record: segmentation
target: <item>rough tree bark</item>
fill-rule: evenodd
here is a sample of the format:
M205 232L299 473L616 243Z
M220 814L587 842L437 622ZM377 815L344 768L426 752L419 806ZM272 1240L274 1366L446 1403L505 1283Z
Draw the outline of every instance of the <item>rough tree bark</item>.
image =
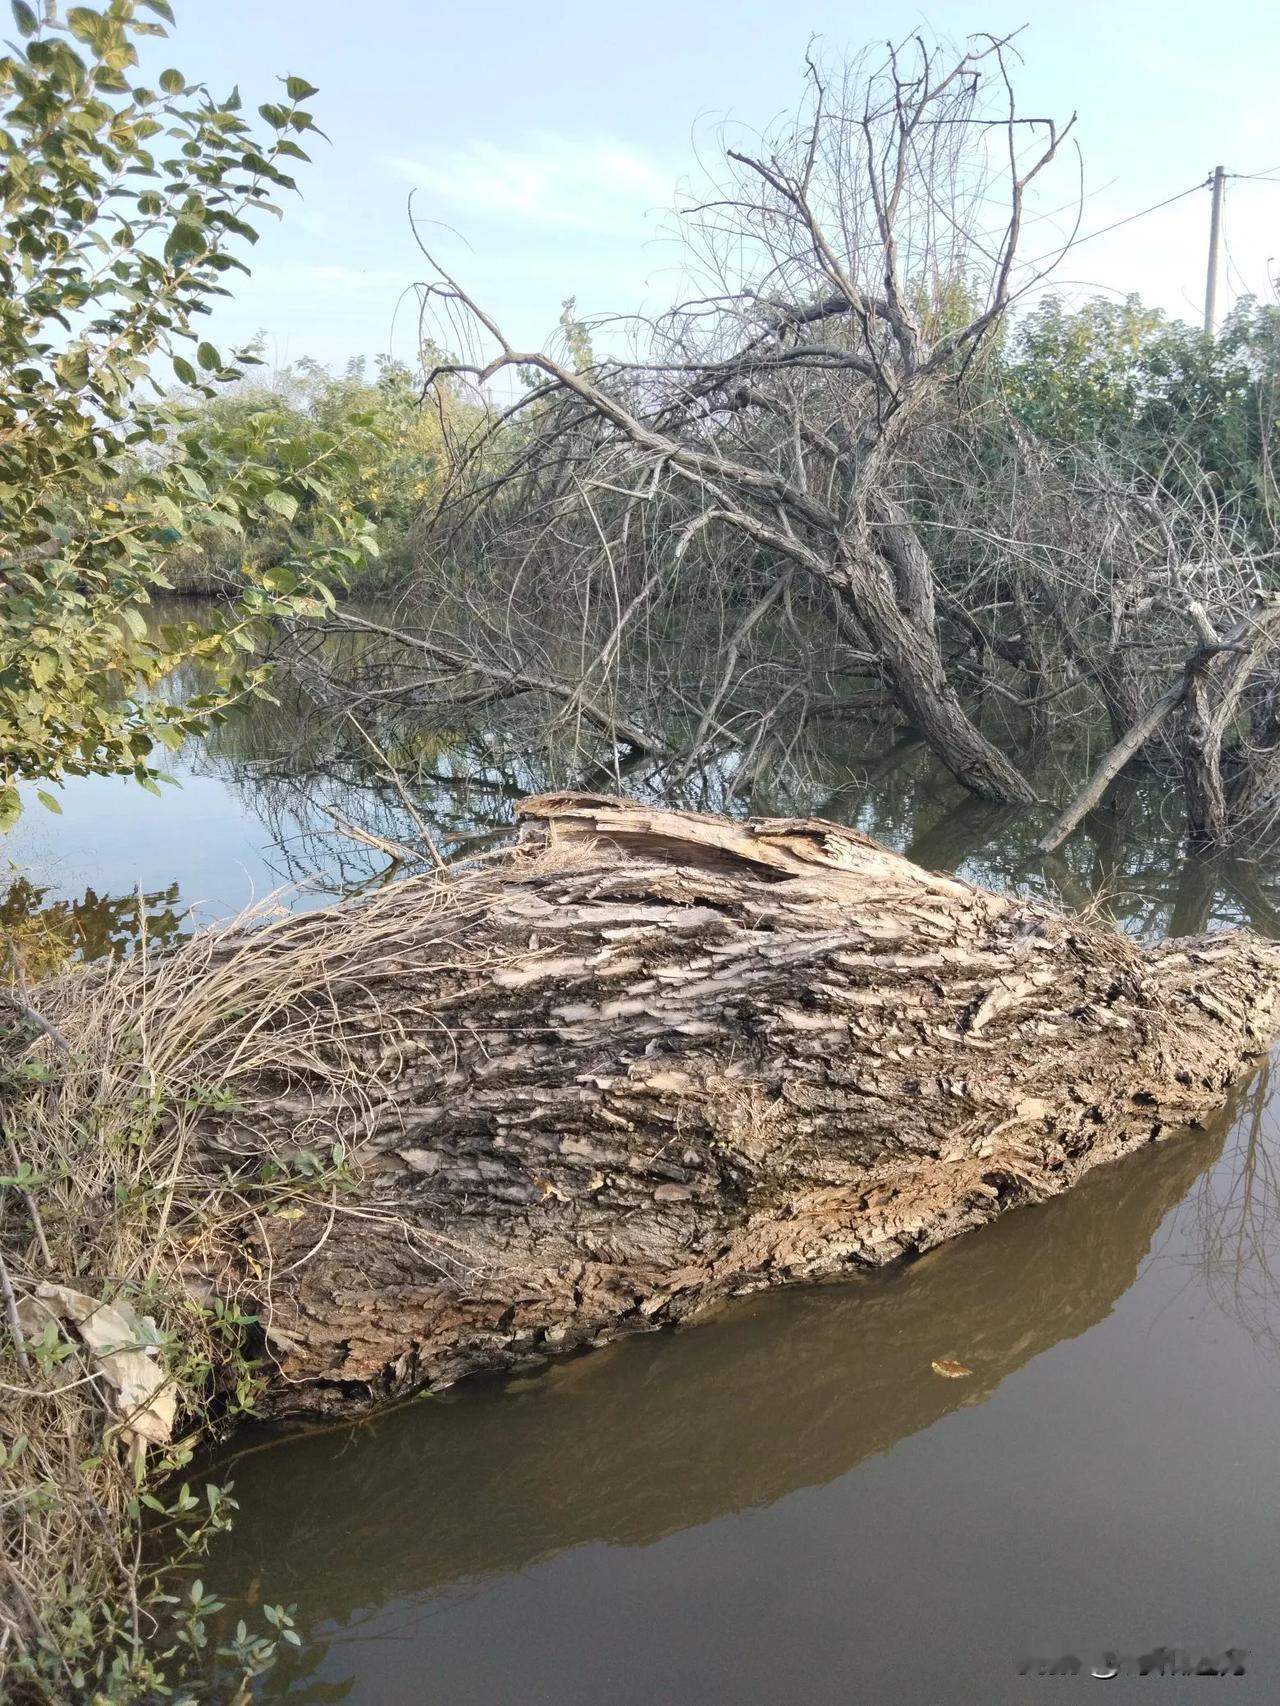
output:
M353 1612L491 1573L520 1571L567 1548L594 1543L633 1547L831 1481L961 1407L987 1400L1007 1377L1053 1346L1105 1320L1134 1279L1162 1222L1222 1146L1222 1124L1216 1120L1211 1134L1162 1145L1139 1165L1104 1171L1035 1214L1008 1217L989 1240L963 1240L883 1282L805 1288L783 1307L755 1309L714 1336L676 1334L662 1347L659 1379L648 1359L617 1358L582 1371L565 1364L543 1376L537 1403L440 1406L431 1417L429 1450L420 1415L387 1418L373 1450L341 1450L323 1433L301 1451L316 1453L280 1499L274 1454L252 1451L234 1461L237 1561L242 1577L286 1582L313 1621L347 1622ZM936 1356L960 1357L974 1372L965 1380L938 1379L928 1367ZM342 1566L332 1567L335 1512L342 1515ZM405 1510L430 1512L429 1520L406 1525Z
M882 676L908 721L961 784L978 797L997 804L1032 804L1038 796L1012 763L990 742L965 710L948 674L929 600L929 621L901 606L886 564L852 558L842 551L833 579L836 596L846 598L855 616L871 640Z
M263 940L263 955L315 938L326 961L320 984L293 997L289 1019L338 1015L357 1081L338 1101L307 1065L271 1073L238 1111L209 1118L204 1141L218 1167L262 1153L267 1125L347 1136L363 1158L358 1189L292 1218L259 1221L244 1254L261 1280L263 1322L277 1367L267 1404L279 1413L339 1411L685 1317L734 1293L884 1264L1065 1188L1090 1168L1197 1119L1280 1026L1280 947L1241 933L1191 939L1147 951L1099 925L924 871L852 830L797 820L730 821L573 794L526 801L518 847L483 876L411 879L375 900L397 931L358 949L359 918L336 930L334 914L301 915Z

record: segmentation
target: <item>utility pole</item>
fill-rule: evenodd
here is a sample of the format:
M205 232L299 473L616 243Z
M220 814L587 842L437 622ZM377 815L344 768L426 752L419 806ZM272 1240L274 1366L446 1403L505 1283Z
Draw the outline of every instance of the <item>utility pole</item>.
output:
M1215 333L1218 262L1224 189L1226 175L1223 166L1219 165L1214 168L1212 179L1212 207L1205 295L1204 330L1210 337Z

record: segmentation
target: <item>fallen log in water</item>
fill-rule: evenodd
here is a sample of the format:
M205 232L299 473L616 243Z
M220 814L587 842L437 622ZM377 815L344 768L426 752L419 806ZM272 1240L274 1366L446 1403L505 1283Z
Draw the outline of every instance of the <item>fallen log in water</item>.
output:
M16 1653L21 1699L73 1699L103 1664L152 1686L151 1617L166 1618L163 1582L136 1547L139 1489L166 1492L226 1391L279 1415L353 1412L410 1391L682 1319L737 1292L883 1265L1067 1187L1090 1168L1201 1117L1280 1027L1280 946L1243 933L1189 938L1146 951L1102 925L925 871L853 831L815 822L731 821L574 794L525 801L515 848L470 869L412 877L342 906L199 935L175 952L84 968L10 999L0 1018L0 1132L14 1188L0 1199L0 1382L8 1394L0 1502L24 1516L6 1527L0 1569L0 1659ZM181 1489L176 1547L199 1549L201 1523Z
M225 1466L241 1506L223 1585L286 1583L311 1623L343 1628L361 1611L412 1601L493 1572L522 1572L560 1551L594 1543L636 1547L835 1479L961 1407L984 1402L1017 1368L1107 1317L1135 1279L1163 1220L1222 1149L1224 1120L1218 1115L1206 1131L1160 1145L1135 1165L1102 1170L1043 1208L1010 1217L981 1238L958 1240L897 1272L775 1296L763 1307L732 1312L709 1331L674 1334L651 1355L609 1355L551 1363L528 1383L535 1400L401 1408L360 1441L347 1429L281 1434L285 1461L256 1435L242 1458L232 1441ZM974 1372L965 1380L939 1379L930 1366L937 1356L959 1356Z
M526 801L518 847L484 875L413 879L341 910L302 916L218 950L288 995L223 1027L216 1053L242 1056L235 1110L202 1121L203 1153L240 1177L270 1152L279 1164L325 1152L336 1137L357 1160L358 1183L242 1225L276 1370L265 1404L279 1413L340 1411L685 1317L734 1293L884 1264L1068 1187L1087 1170L1198 1119L1280 1027L1280 947L1243 933L1200 937L1145 950L1102 925L922 870L854 831L803 821L734 821L567 794ZM259 1065L244 1074L244 1034Z

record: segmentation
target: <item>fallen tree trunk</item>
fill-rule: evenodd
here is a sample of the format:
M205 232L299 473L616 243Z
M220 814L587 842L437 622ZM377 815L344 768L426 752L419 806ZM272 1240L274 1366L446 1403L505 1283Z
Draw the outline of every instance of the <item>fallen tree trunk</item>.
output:
M264 1405L277 1413L341 1411L684 1317L734 1293L884 1264L1065 1188L1090 1168L1199 1118L1279 1026L1280 947L1242 933L1197 938L1146 951L1102 926L923 871L850 829L771 819L743 824L583 795L526 801L520 845L487 873L410 879L366 900L221 943L190 988L157 961L152 1001L177 1007L231 984L239 1005L208 1021L199 1073L221 1058L236 1106L200 1117L204 1160L241 1184L270 1154L276 1170L305 1167L339 1138L358 1165L357 1181L300 1197L287 1216L240 1217L241 1261L258 1298L274 1368Z
M0 1647L15 1651L31 1699L74 1698L73 1667L95 1655L153 1677L139 1608L159 1616L163 1583L135 1547L138 1495L188 1463L191 1439L217 1413L217 1382L279 1415L355 1412L400 1394L686 1318L737 1292L882 1266L1068 1186L1092 1167L1200 1118L1280 1026L1280 946L1243 933L1192 938L1147 951L1100 925L923 870L855 832L819 822L725 820L574 794L525 801L520 842L487 863L410 878L343 906L197 936L177 951L82 969L11 999L0 1013L0 1113L13 1190L0 1197L0 1258L12 1297L0 1343L10 1434L28 1443L0 1463L0 1497L24 1519L7 1527L0 1579Z
M31 997L63 1043L31 1042L58 1062L58 1081L22 1114L28 1129L102 1131L99 1145L141 1169L131 1183L111 1172L62 1211L81 1251L111 1251L109 1274L121 1274L120 1206L161 1201L160 1222L134 1234L148 1275L178 1264L193 1288L252 1298L268 1352L263 1408L278 1413L342 1411L685 1317L735 1293L883 1265L1067 1187L1090 1168L1199 1118L1280 1027L1280 946L1243 933L1198 937L1145 950L1101 925L923 870L850 829L786 819L741 822L568 794L525 801L519 844L473 871L416 876L339 908L282 918L265 928L198 938L177 953L61 979ZM145 1099L168 1182L158 1195L135 1132Z
M832 1481L959 1408L985 1402L1014 1370L1107 1317L1133 1282L1163 1221L1221 1149L1224 1123L1215 1119L1209 1132L1160 1145L1138 1165L1101 1171L1043 1209L1009 1217L986 1238L961 1240L894 1274L833 1287L811 1287L722 1321L716 1334L674 1334L651 1356L604 1357L552 1365L540 1374L537 1403L441 1405L427 1418L411 1406L384 1418L375 1439L355 1443L326 1431L289 1442L288 1496L281 1496L279 1454L254 1449L229 1459L237 1500L232 1590L247 1580L286 1584L311 1623L345 1625L355 1611L429 1594L492 1572L517 1572L568 1548L595 1543L634 1547ZM939 1379L929 1365L938 1356L961 1358L973 1371L968 1379ZM341 1568L332 1562L335 1525L342 1533ZM406 1525L406 1510L430 1515Z

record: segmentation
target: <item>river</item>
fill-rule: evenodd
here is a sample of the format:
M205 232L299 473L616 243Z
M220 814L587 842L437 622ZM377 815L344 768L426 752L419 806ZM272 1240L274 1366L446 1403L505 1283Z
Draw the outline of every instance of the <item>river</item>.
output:
M1013 1215L888 1275L744 1300L686 1331L626 1341L513 1381L479 1381L356 1426L315 1434L242 1432L209 1471L232 1476L243 1513L207 1562L204 1582L227 1600L223 1629L264 1601L294 1603L303 1640L258 1686L261 1701L379 1706L792 1706L954 1706L1075 1695L1099 1671L1166 1646L1196 1658L1242 1651L1243 1677L1110 1679L1121 1700L1280 1700L1280 1529L1269 1487L1280 1458L1280 1218L1276 1175L1278 1098L1264 1069L1213 1125L1093 1176L1066 1197ZM88 956L169 940L285 887L275 904L306 905L395 876L386 856L349 831L411 839L414 824L376 764L285 705L256 711L174 760L175 784L154 798L132 784L91 778L67 786L60 818L33 804L0 851L13 867L3 918L38 915ZM1246 920L1276 930L1276 890L1265 865L1181 859L1176 802L1158 778L1131 783L1052 861L1034 859L1034 821L966 800L909 739L869 764L867 730L838 729L799 767L733 799L733 756L690 779L635 773L627 785L687 803L828 816L863 828L928 865L1103 911L1141 937ZM412 795L440 845L462 855L501 833L516 795L569 780L560 758L491 761L481 733L422 759ZM1019 1674L1075 1658L1078 1677ZM932 1369L946 1358L972 1371L949 1380Z

